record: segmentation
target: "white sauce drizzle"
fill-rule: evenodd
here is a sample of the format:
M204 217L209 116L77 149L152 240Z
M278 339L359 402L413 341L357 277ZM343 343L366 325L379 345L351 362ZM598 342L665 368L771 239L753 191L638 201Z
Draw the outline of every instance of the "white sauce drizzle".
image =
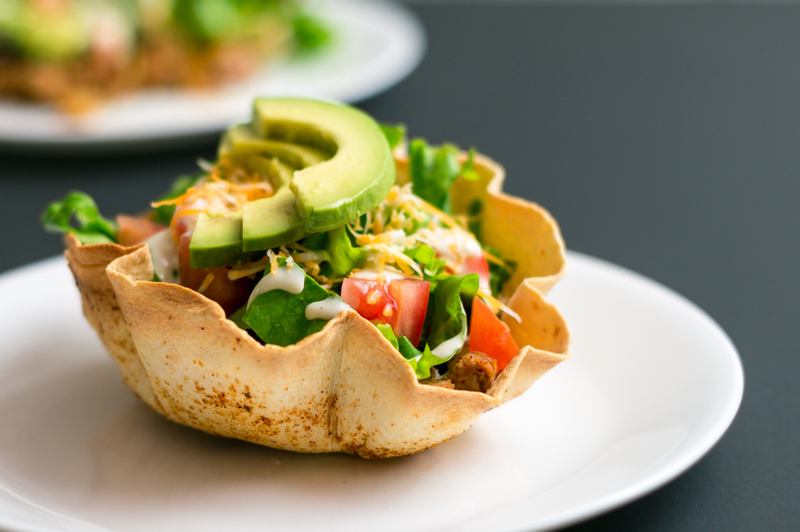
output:
M456 353L463 346L467 332L467 326L466 317L461 317L462 327L460 333L453 337L443 342L431 350L432 354L441 359L445 359L450 357Z
M287 264L277 269L274 273L268 272L264 276L255 287L250 296L247 305L247 309L257 297L262 294L274 290L282 290L294 294L298 294L303 291L305 279L305 273L303 269L292 262L291 259L287 259Z
M339 297L335 295L331 295L322 301L312 303L308 305L305 310L305 318L310 321L320 319L328 321L332 319L342 312L351 308Z
M350 277L355 279L376 280L381 276L377 270L373 269L364 269L351 274ZM383 273L382 278L387 281L410 278L405 274L391 270L386 266Z
M179 258L178 251L172 239L171 233L168 228L148 238L145 242L149 246L154 270L163 283L179 284Z
M436 227L432 229L423 229L414 235L418 240L422 241L431 247L441 256L454 262L459 263L464 259L469 257L482 255L482 249L476 239L468 232L458 228L449 229Z

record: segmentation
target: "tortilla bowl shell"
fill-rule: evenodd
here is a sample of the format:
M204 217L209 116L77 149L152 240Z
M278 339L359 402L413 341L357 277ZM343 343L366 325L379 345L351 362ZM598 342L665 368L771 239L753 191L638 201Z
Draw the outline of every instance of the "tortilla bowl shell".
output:
M557 225L540 207L490 190L498 171L482 159L475 165L486 185L483 227L503 227L518 234L532 224L553 226L537 233L553 241L538 247L557 254L534 267L544 275L518 282L508 305L522 317L521 325L506 317L517 344L524 346L485 394L420 384L410 366L373 325L353 311L345 311L313 335L290 347L262 345L228 319L219 305L199 293L178 285L154 282L149 249L144 245L126 248L112 244L80 245L74 237L67 239L67 257L82 295L85 314L122 370L125 383L151 407L173 421L219 436L231 437L276 448L304 452L346 452L371 459L414 454L445 441L469 428L486 411L519 395L548 370L568 358L569 330L558 310L544 300L543 294L563 273L565 254ZM489 207L492 201L502 206L510 200L530 207L510 215L502 208ZM498 239L496 247L504 257L517 257L504 246L520 244ZM523 226L496 225L495 217L513 221ZM523 272L533 268L520 262Z

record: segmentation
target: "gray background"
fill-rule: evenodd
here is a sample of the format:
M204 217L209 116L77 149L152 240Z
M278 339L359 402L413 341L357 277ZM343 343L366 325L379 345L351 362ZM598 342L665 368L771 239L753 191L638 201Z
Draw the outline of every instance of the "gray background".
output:
M710 313L726 330L740 350L745 369L745 396L739 415L722 441L694 468L664 488L628 506L578 526L574 530L800 530L800 411L798 335L800 188L800 6L738 5L413 4L429 32L429 54L416 72L396 88L362 105L382 121L406 121L412 134L476 147L507 166L507 190L547 206L559 221L569 247L627 266L674 288ZM40 231L37 218L45 203L76 187L92 193L107 214L140 211L177 173L191 171L196 156L213 157L213 144L194 149L138 155L85 158L26 156L0 152L0 223L7 242L0 254L0 272L61 252L59 238Z

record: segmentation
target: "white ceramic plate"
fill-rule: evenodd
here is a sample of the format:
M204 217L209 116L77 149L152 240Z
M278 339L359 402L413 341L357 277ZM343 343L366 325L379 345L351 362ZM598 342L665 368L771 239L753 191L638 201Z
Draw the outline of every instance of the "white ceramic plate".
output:
M573 333L572 358L546 375L523 396L485 415L467 433L416 456L372 462L346 455L302 455L209 436L166 421L135 399L122 383L119 372L80 313L79 296L63 259L53 259L0 276L0 515L0 526L16 531L218 531L222 530L439 531L529 531L555 527L581 520L626 503L666 483L690 467L716 443L733 419L742 397L743 375L737 352L725 333L697 307L664 287L627 270L581 254L571 253L568 273L550 295L565 315Z
M406 8L394 3L378 0L325 0L314 4L314 11L330 25L335 33L333 45L314 57L286 61L273 65L244 82L207 92L171 89L148 89L108 101L96 110L80 118L68 117L42 105L18 103L0 100L0 144L37 149L117 149L121 147L162 145L165 140L184 141L215 134L233 123L249 120L253 96L298 95L350 102L359 101L379 93L403 79L418 65L424 53L425 37L421 24Z

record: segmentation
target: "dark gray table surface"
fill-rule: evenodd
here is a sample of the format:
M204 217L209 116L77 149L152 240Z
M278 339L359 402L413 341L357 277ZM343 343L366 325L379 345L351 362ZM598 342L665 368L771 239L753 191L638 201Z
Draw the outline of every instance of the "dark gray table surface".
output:
M639 6L465 5L414 6L429 31L429 53L419 69L396 88L362 105L381 120L406 122L412 134L476 147L507 166L507 190L545 205L557 217L569 247L621 264L668 285L698 304L719 322L739 348L745 369L746 390L739 415L722 441L690 471L663 488L627 506L580 525L573 530L800 530L800 334L800 244L800 6L720 5ZM38 216L45 203L76 187L91 192L106 213L138 211L178 173L192 170L196 156L213 156L213 144L189 150L97 158L28 156L0 152L0 226L8 239L0 257L0 272L61 252L59 238L39 231Z

